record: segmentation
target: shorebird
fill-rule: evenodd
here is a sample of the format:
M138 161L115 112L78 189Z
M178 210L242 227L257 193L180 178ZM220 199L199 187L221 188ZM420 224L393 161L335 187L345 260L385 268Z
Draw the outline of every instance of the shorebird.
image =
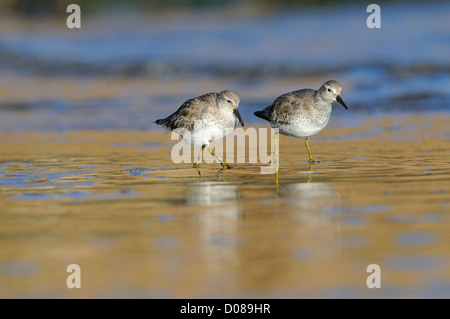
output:
M200 145L202 152L206 146L209 152L218 159L223 168L232 168L232 166L216 156L214 151L209 148L209 144L223 138L231 132L237 126L238 120L243 127L244 123L238 111L238 106L240 99L237 93L231 90L225 90L219 93L214 92L205 94L188 100L181 105L178 110L166 118L156 120L155 123L162 126L171 131L174 131L183 137L186 142ZM200 176L199 163L201 152L193 166L197 171Z
M257 117L264 119L270 122L272 128L278 128L280 133L284 135L301 138L306 138L305 143L309 156L309 163L312 164L318 162L313 159L309 146L309 138L318 133L326 126L329 120L332 109L332 103L336 101L340 103L346 110L348 108L340 96L342 88L337 81L329 80L322 85L319 90L307 89L303 89L283 94L276 99L271 105L260 111L254 112ZM275 157L276 163L278 163L277 155Z

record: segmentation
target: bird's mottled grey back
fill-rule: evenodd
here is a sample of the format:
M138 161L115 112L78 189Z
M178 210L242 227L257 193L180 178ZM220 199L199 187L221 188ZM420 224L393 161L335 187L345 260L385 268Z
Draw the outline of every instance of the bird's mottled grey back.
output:
M278 97L271 105L260 111L253 113L257 116L270 122L277 122L278 124L289 123L291 119L299 114L313 118L321 113L326 114L331 112L331 103L333 103L339 95L342 89L338 82L334 80L329 80L322 85L319 90L307 89L303 89L286 93Z
M184 128L190 131L192 131L194 127L194 121L201 118L205 108L211 105L217 105L217 97L218 93L212 92L188 100L181 105L178 110L166 118L155 121L156 124L161 125L171 130L174 130L178 128Z
M182 128L191 131L194 129L195 120L210 119L217 119L223 122L229 121L222 117L228 117L229 113L234 120L234 113L236 113L240 100L239 96L234 90L225 90L219 93L214 92L205 94L188 100L181 105L178 110L166 118L155 121L156 124L161 125L172 131L178 128Z
M272 104L261 111L254 113L258 116L269 121L275 120L280 123L289 122L289 118L291 117L293 112L304 110L306 111L310 109L315 98L316 91L311 89L300 89L302 90L293 91L282 95L277 98Z

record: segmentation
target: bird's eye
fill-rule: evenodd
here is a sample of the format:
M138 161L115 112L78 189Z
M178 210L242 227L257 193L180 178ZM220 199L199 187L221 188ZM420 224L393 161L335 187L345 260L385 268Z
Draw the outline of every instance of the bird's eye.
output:
M228 103L232 103L231 100L227 100Z
M328 92L331 92L331 90L332 89L328 88Z

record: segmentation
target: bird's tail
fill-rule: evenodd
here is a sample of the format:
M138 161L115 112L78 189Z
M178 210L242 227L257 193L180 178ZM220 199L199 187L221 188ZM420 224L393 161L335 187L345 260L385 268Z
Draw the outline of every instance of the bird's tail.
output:
M154 122L155 123L158 125L164 125L165 123L165 119L159 119Z
M164 134L168 134L171 130L168 126L168 122L166 117L165 119L159 119L154 122L155 124L160 125L164 128Z
M254 112L254 115L258 117L268 121L270 122L271 120L267 113L263 110L262 111L258 111Z

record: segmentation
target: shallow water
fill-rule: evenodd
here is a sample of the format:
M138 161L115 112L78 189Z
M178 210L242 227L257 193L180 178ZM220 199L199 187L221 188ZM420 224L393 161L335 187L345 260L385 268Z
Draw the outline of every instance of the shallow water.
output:
M371 298L450 297L450 256L448 248L450 229L450 163L449 100L450 66L448 21L449 3L383 5L382 29L370 30L365 27L366 7L328 8L269 13L240 10L230 24L229 11L158 14L130 13L84 17L82 29L75 32L59 25L66 19L29 19L2 16L0 24L0 297L13 298L41 297L86 298L112 297L185 298L207 297L284 298L320 297ZM171 114L187 97L228 88L238 91L241 98L239 109L247 128L269 126L252 115L282 93L305 87L316 88L331 77L340 81L348 112L336 104L328 127L311 139L311 150L320 163L308 166L304 140L280 137L280 168L277 185L274 175L260 174L262 163L243 163L230 170L220 170L220 164L201 164L201 178L190 163L175 164L171 159L171 149L177 142L154 126L153 120ZM381 266L381 289L368 289L366 267L372 263ZM81 268L81 289L67 289L67 265L78 264Z
M447 19L450 11L449 2L382 4L382 29L369 29L366 25L366 5L338 6L268 12L253 11L245 8L177 13L142 12L138 13L105 11L101 16L84 15L81 30L68 30L63 22L65 17L38 20L4 15L0 20L0 126L2 131L29 130L127 129L135 130L152 129L154 119L165 116L187 99L200 94L229 88L237 91L241 96L240 111L245 118L252 118L255 110L268 105L282 93L302 88L317 88L328 79L337 79L343 87L342 97L354 112L364 113L426 111L448 111L450 96L450 38ZM335 117L346 113L336 109Z
M358 126L346 128L337 127L336 121L311 141L312 154L327 161L309 167L303 141L281 136L279 184L275 185L274 175L260 175L260 164L239 164L236 169L219 171L219 164L201 164L202 177L188 164L174 164L170 158L171 145L176 142L160 132L136 131L80 131L67 133L39 132L7 133L0 144L0 184L1 284L0 295L7 297L276 297L288 298L307 297L450 297L449 211L450 203L450 140L447 129L449 114L426 115L410 115L399 121L405 129L399 132L390 131L391 118L367 119ZM66 267L73 262L81 266L82 289L70 290L65 286ZM366 266L377 263L382 269L382 288L369 290L366 285ZM363 134L375 126L382 129L369 135Z

